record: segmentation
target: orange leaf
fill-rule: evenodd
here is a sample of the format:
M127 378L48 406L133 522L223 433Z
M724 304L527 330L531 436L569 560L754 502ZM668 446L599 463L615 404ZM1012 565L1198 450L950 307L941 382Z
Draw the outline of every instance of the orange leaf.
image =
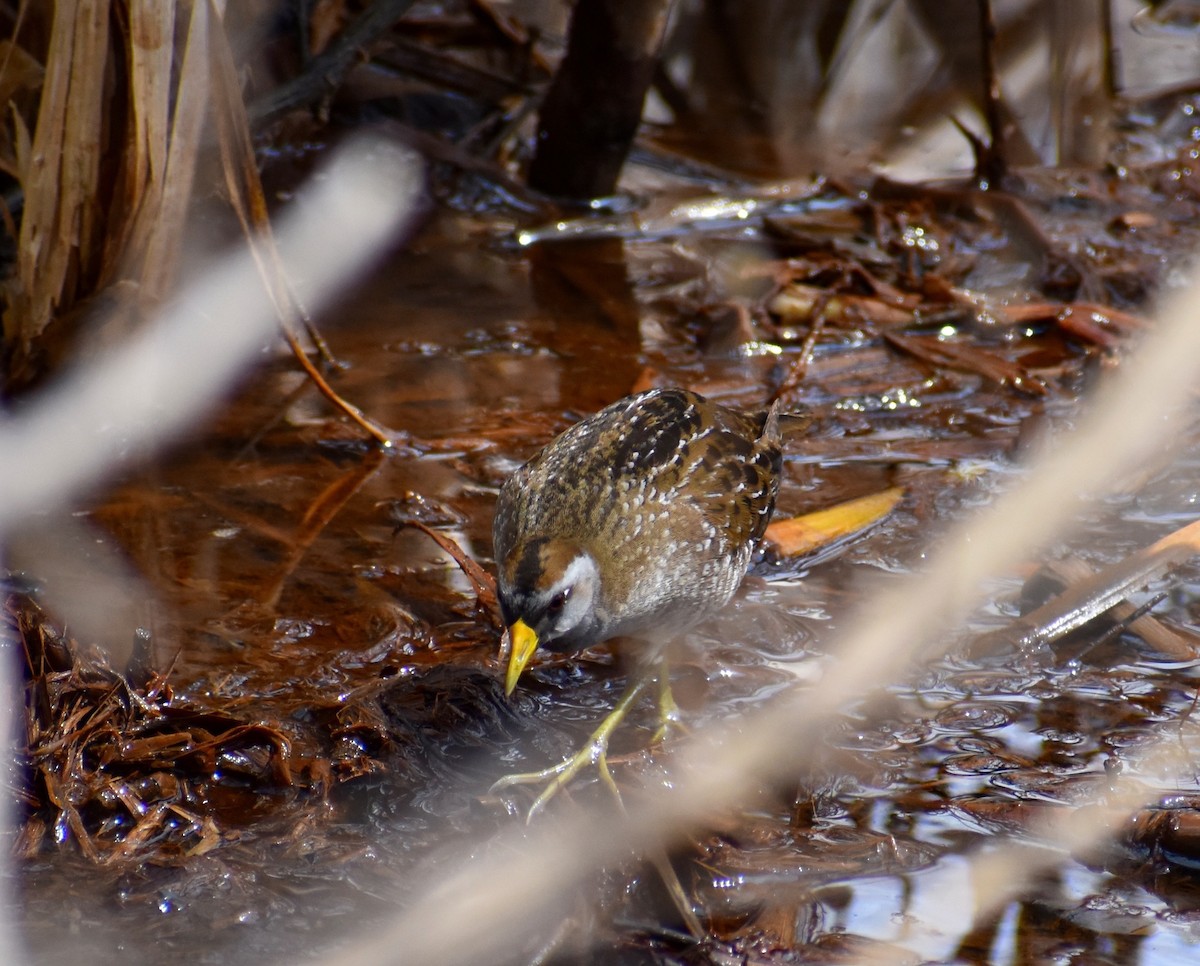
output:
M777 552L786 556L796 556L814 551L839 539L863 530L883 519L903 499L904 491L902 487L893 487L874 494L844 502L835 506L798 517L777 521L769 525L765 536Z

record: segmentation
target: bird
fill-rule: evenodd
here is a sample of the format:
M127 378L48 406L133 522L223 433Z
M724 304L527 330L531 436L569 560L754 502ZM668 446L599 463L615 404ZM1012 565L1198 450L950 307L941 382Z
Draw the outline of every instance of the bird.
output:
M778 404L758 412L742 412L681 388L658 388L626 396L568 428L519 468L501 485L492 528L498 598L509 648L504 691L509 697L538 651L575 653L612 639L635 663L626 692L577 754L543 771L503 777L491 787L493 794L514 784L545 784L526 817L530 820L589 762L620 800L606 757L610 735L651 683L659 684L660 737L680 718L669 685L666 647L673 640L726 605L739 586L773 513L781 476L784 421L806 423L803 413L783 414Z

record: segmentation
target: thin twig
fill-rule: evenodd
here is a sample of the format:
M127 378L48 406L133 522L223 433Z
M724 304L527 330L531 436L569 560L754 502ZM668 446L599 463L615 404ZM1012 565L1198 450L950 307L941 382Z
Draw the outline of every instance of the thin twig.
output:
M309 104L331 94L366 46L378 36L390 28L405 15L416 0L375 0L352 22L326 50L309 61L303 73L250 105L248 111L249 120L257 128L277 119L292 109Z
M828 304L834 293L829 289L819 295L811 310L811 324L797 356L790 366L779 388L775 393L771 401L789 397L803 382L807 375L808 368L811 363L816 343L826 326L828 317L826 311Z
M451 538L413 519L401 524L397 529L407 526L417 529L429 537L451 557L475 587L478 607L494 618L498 612L496 587L494 579Z
M1150 546L1074 585L1056 598L1015 621L999 635L1021 648L1033 648L1046 645L1083 626L1118 603L1167 568L1200 552L1200 521L1196 521L1159 540Z

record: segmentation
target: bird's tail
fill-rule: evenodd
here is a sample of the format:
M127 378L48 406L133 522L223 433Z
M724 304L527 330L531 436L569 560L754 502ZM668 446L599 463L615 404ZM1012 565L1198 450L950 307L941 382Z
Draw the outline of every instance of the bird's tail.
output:
M762 436L765 439L781 442L785 439L802 435L808 430L815 418L809 408L801 405L785 411L781 400L776 400L765 413Z

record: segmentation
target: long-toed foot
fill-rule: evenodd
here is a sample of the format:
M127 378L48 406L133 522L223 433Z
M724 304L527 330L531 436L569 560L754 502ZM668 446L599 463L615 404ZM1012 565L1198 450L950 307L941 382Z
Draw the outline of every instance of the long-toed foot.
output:
M544 809L548 802L584 768L590 765L596 766L600 777L619 802L621 797L607 761L608 744L611 736L655 675L643 672L633 678L615 707L605 718L579 751L559 764L537 772L515 774L503 777L492 785L489 794L494 795L512 786L546 784L530 808L526 819L528 823Z

